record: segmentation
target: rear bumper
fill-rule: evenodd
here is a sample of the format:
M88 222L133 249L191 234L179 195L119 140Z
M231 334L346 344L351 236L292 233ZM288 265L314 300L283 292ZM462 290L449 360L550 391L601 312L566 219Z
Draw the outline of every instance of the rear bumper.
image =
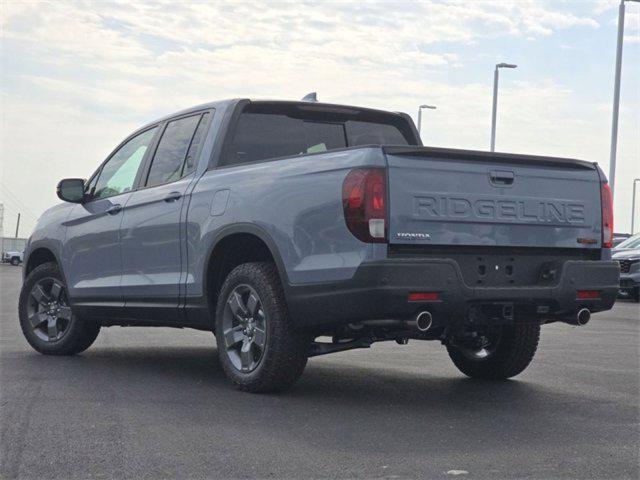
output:
M464 321L473 305L505 302L513 305L516 312L520 309L539 312L538 307L549 312L542 316L553 319L572 315L583 307L595 312L610 309L614 304L619 288L619 267L616 261L567 261L563 264L561 273L554 284L522 287L471 287L465 283L459 265L451 259L412 259L391 259L380 262L363 264L350 281L287 287L287 299L291 315L300 327L310 327L337 325L359 321L383 319L411 319L422 310L428 310L432 313L435 325L444 325L454 321ZM408 295L413 292L438 292L440 300L431 302L408 302ZM597 290L601 292L599 298L584 300L576 299L577 290Z

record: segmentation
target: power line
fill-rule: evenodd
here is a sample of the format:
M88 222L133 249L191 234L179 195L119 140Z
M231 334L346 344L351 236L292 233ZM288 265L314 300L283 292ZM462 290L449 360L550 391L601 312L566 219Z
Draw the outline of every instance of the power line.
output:
M33 212L22 200L13 193L11 191L4 183L0 182L0 186L14 203L19 206L21 210L25 210L29 213L35 218L39 216Z
M5 203L4 205L5 209L5 212L10 212L11 216L16 216L20 213L25 217L33 221L33 222L37 222L37 218L34 217L27 212L24 212L22 208L19 206L14 205ZM10 197L9 200L11 200Z

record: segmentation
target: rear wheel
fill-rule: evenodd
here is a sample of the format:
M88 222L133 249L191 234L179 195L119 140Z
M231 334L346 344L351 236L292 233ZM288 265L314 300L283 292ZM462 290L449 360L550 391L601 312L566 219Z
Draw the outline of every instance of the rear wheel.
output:
M453 362L460 371L469 377L490 380L501 380L516 376L527 368L536 353L540 332L540 324L520 324L516 323L512 325L496 326L487 328L475 337L458 340L447 346L448 353Z
M20 262L19 258L15 257L14 256L11 260L11 265L16 266L17 266L21 263Z
M283 390L293 384L302 373L306 365L309 342L305 335L295 330L289 317L280 280L273 263L248 263L236 267L228 276L219 293L216 312L216 337L219 357L225 372L236 387L242 390L254 392L263 392Z
M84 321L72 313L65 283L56 263L46 263L35 268L27 277L22 288L19 301L19 312L20 324L24 335L29 344L37 351L43 354L56 355L71 355L79 353L85 350L95 341L100 329L98 324Z

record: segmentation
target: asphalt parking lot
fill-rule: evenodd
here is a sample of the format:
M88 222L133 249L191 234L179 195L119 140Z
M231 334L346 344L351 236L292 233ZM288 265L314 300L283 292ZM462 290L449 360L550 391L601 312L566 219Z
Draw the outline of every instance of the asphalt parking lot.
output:
M213 335L202 332L172 329L104 328L95 344L84 354L70 358L45 357L31 350L21 335L16 315L21 268L2 265L0 269L0 338L1 455L0 478L81 478L453 478L638 478L640 438L640 306L620 301L612 312L595 315L585 328L551 324L544 329L537 357L526 372L512 381L491 384L468 380L454 368L440 344L415 342L405 346L378 344L371 348L311 359L301 381L287 394L255 395L237 392L228 385L216 357Z

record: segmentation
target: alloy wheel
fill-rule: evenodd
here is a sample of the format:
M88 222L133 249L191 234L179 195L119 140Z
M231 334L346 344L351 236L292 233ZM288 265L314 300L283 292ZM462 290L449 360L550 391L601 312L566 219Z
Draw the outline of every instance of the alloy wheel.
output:
M60 340L67 332L72 320L72 313L68 301L65 288L59 279L52 278L45 278L38 281L32 288L29 295L27 305L27 313L30 325L36 335L42 340L46 342L52 342Z
M222 321L225 347L227 356L234 367L244 373L248 373L256 369L264 355L267 340L266 317L260 297L251 286L245 284L236 286L227 298Z

